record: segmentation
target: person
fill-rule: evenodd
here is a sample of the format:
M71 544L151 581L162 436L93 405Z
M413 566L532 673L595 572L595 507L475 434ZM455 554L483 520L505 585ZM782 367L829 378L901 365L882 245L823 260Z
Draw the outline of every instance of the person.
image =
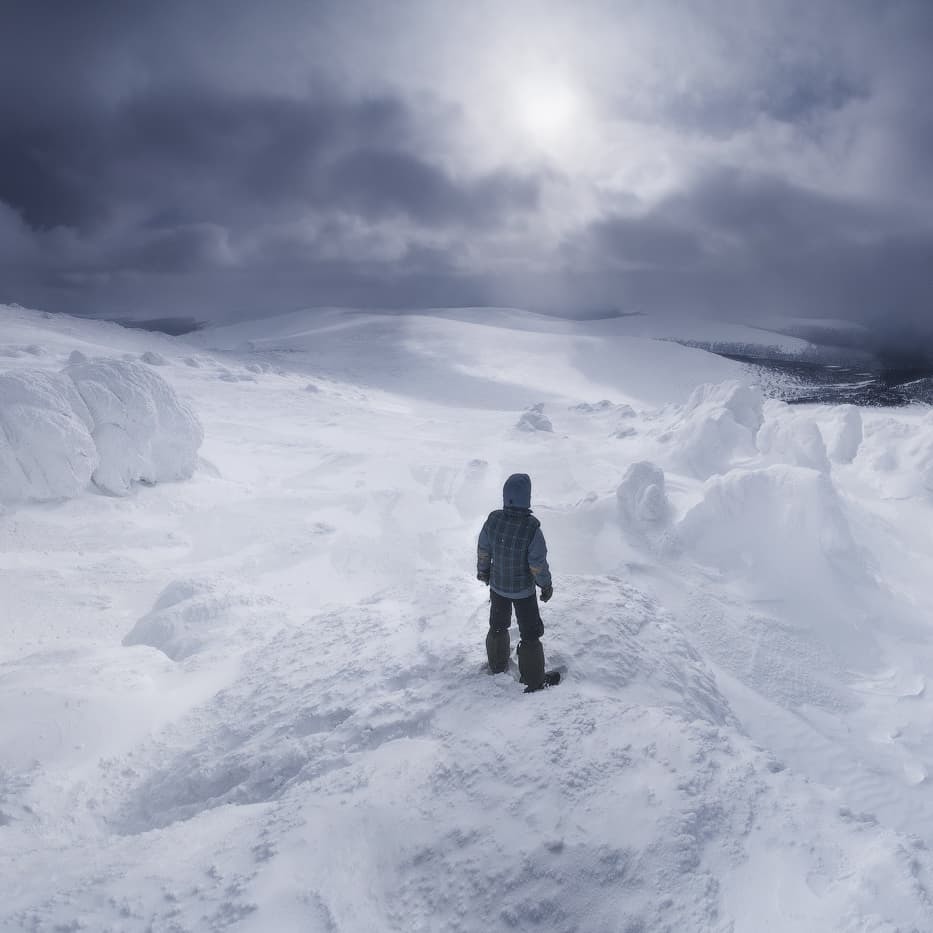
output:
M511 649L509 631L514 606L520 637L518 652L520 681L526 685L526 693L541 689L545 684L545 664L543 647L540 640L544 630L536 595L536 586L541 588L541 600L546 603L554 593L547 557L546 543L538 520L531 512L531 480L527 474L512 474L503 486L503 508L490 513L479 535L477 553L477 578L490 587L490 622L486 640L487 655L491 672L495 674L507 671Z

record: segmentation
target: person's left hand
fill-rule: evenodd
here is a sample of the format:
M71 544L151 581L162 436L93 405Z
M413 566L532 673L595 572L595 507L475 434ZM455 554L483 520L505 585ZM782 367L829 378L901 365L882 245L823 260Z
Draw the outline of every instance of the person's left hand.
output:
M542 602L547 603L553 595L553 585L547 585L549 586L542 587L540 597Z

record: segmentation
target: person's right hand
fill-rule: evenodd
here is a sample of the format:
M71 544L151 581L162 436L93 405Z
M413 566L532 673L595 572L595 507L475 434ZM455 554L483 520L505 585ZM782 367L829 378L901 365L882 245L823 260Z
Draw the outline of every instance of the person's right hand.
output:
M553 585L549 585L541 588L541 593L540 595L541 601L545 603L549 601L553 594Z
M477 571L477 579L484 584L489 585L490 579L490 573L489 569L484 571Z

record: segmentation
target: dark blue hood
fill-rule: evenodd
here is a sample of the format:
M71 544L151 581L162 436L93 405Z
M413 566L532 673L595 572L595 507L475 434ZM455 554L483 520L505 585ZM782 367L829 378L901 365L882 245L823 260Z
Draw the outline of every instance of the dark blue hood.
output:
M531 480L527 474L512 474L506 481L503 488L503 508L517 508L530 509L531 501Z

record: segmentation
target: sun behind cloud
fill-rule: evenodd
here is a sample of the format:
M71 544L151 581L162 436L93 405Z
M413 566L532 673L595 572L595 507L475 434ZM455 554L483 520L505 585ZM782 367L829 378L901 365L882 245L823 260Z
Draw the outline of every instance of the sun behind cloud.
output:
M533 142L546 149L559 146L573 130L575 123L581 118L583 109L580 94L564 77L553 75L527 76L516 84L511 95L517 125Z

